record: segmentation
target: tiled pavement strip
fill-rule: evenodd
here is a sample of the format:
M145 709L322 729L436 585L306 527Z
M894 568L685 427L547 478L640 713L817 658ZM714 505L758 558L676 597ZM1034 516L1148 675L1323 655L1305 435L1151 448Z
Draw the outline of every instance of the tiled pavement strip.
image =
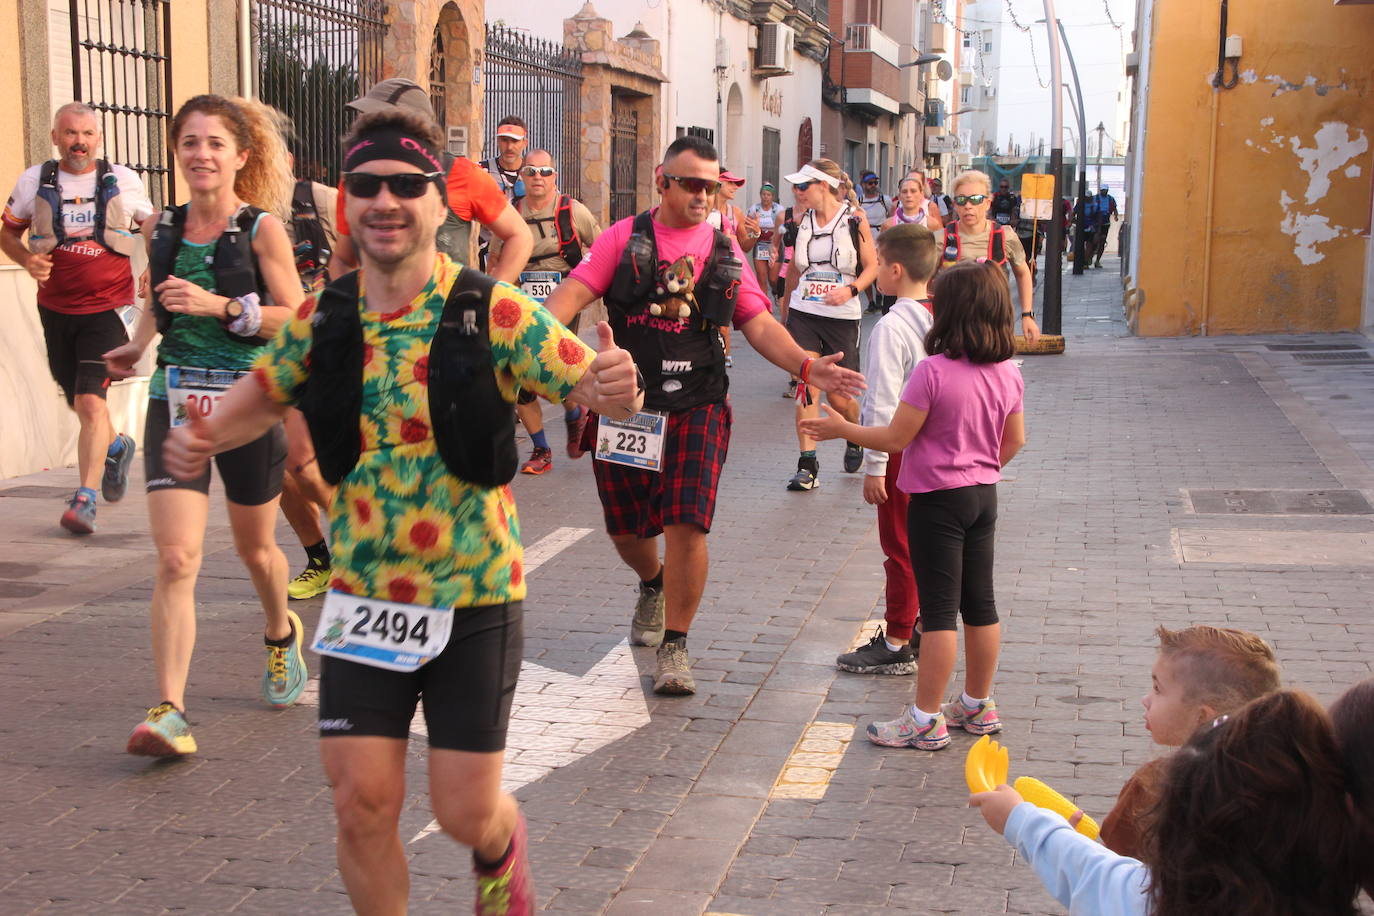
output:
M965 804L962 736L942 754L879 749L850 727L893 714L910 697L912 678L869 678L835 672L832 661L881 610L881 556L858 478L839 473L839 447L823 446L820 490L799 495L782 490L795 460L790 404L779 397L785 380L736 337L735 430L712 545L711 577L690 641L700 693L684 700L647 694L652 651L621 648L633 602L632 582L603 537L587 464L556 456L553 473L515 484L527 545L565 528L596 528L546 560L530 579L526 680L515 744L536 780L521 787L541 905L552 912L592 914L1049 913L1059 911L1032 874ZM1306 531L1369 537L1374 517L1195 515L1186 489L1374 489L1374 367L1304 363L1267 343L1374 346L1361 335L1154 340L1125 337L1115 270L1065 277L1067 354L1026 358L1028 445L1003 484L997 570L1006 637L996 689L1015 775L1038 775L1100 816L1131 769L1154 753L1140 719L1156 625L1213 622L1255 629L1275 643L1289 681L1327 700L1372 669L1371 559L1334 567L1304 549ZM260 612L235 556L217 496L199 593L200 634L189 697L201 753L189 760L157 764L123 755L124 738L154 697L146 632L153 559L140 485L124 506L101 508L101 533L78 543L54 524L75 472L63 469L0 483L0 489L53 488L0 498L0 909L6 913L347 913L333 858L333 813L317 756L313 707L271 712L255 698L261 663ZM412 913L462 912L472 905L466 857L437 834L411 843ZM1176 548L1194 530L1245 532L1259 545L1249 563L1182 562ZM415 836L429 821L421 738L413 743L403 837ZM300 607L312 628L319 601Z

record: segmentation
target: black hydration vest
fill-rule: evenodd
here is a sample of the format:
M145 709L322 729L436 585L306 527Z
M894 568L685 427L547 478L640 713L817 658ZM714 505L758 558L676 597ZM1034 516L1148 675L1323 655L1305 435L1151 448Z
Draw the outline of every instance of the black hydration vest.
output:
M429 412L436 448L452 475L481 487L497 487L511 482L517 470L514 405L502 396L493 367L490 347L488 303L496 281L476 270L463 268L450 290L429 349L428 376ZM321 475L335 486L356 466L361 454L361 426L364 346L359 304L358 272L352 272L328 285L317 300L308 380L294 392L313 438Z
M263 211L244 203L231 218L216 242L209 260L215 280L214 294L234 298L253 293L262 294L266 287L252 250L252 230ZM159 333L166 334L175 315L163 307L155 288L172 275L177 251L182 242L187 211L187 205L164 209L155 227L152 238L148 265L154 312ZM226 326L225 334L234 339L261 345L267 343L267 338L256 336L245 337L231 333Z
M328 237L315 204L312 183L308 178L296 181L293 193L291 223L296 269L306 291L314 291L320 285L333 251L329 247Z
M715 229L711 255L694 288L698 311L684 327L678 320L650 315L649 305L671 298L658 287L659 259L650 210L635 216L632 230L604 299L608 309L608 318L618 344L631 352L645 379L645 408L656 410L679 410L723 401L729 389L720 328L730 324L738 298L743 265L734 255L730 237Z

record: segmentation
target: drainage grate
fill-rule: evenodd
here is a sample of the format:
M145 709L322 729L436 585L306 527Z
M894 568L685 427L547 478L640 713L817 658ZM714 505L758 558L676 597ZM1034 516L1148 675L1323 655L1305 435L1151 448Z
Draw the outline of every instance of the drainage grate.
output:
M1364 350L1364 346L1357 344L1267 344L1266 348L1271 351L1282 352L1307 352Z
M1301 362L1314 362L1332 364L1345 364L1368 363L1374 360L1367 351L1361 351L1347 352L1308 352L1292 353L1294 360Z
M0 497L12 497L40 499L70 497L73 491L71 487L64 487L33 485L26 485L0 490Z
M1194 511L1199 514L1313 515L1374 515L1374 508L1359 490L1188 490Z

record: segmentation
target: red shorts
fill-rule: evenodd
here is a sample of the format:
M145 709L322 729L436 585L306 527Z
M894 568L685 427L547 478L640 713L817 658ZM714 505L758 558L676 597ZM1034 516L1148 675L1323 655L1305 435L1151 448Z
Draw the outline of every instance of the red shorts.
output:
M720 473L727 455L733 413L728 403L718 403L669 412L661 472L655 472L592 459L608 535L634 535L643 539L660 535L665 525L693 524L709 532L712 522ZM583 449L594 454L597 423L594 413L584 430Z

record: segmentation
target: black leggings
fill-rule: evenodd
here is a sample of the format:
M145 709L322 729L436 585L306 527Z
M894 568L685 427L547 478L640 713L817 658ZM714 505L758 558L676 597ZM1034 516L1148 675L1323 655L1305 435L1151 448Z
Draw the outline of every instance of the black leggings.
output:
M999 622L994 597L993 575L995 526L997 514L997 492L995 483L910 494L908 513L909 546L919 599L923 632L957 629L957 617L962 616L965 626L988 626Z

